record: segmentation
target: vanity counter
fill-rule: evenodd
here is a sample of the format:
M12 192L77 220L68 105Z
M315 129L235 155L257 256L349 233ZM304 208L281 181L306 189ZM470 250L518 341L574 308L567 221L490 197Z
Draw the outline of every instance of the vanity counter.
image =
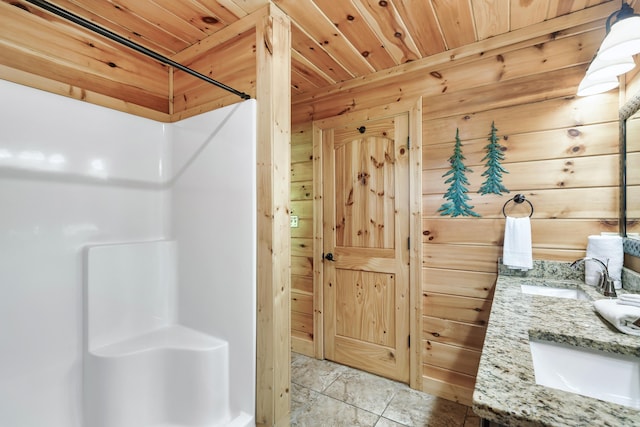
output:
M484 419L511 426L640 426L640 410L543 386L536 384L529 342L530 337L640 357L640 338L619 332L596 314L590 301L522 294L521 285L575 287L583 290L593 299L604 298L592 287L585 284L561 262L554 267L545 266L530 275L524 274L520 277L499 274L473 396L473 411Z

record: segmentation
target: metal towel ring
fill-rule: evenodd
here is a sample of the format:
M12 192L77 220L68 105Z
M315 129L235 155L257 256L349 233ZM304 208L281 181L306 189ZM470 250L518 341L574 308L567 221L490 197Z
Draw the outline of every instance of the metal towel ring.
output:
M526 201L530 206L531 210L529 217L533 217L532 216L534 212L534 208L531 202L528 200L526 198L523 194L516 194L514 197L506 201L502 209L503 214L505 217L507 216L505 210L506 207L509 202L512 201L517 204L520 204Z

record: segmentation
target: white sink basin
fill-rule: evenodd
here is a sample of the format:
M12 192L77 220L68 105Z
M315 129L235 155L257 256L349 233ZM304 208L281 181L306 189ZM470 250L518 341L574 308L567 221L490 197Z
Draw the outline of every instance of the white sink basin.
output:
M553 297L562 298L585 300L590 300L589 296L583 291L579 289L560 288L554 287L541 286L529 285L521 285L521 289L522 293L527 294L549 296Z
M543 341L531 339L530 344L536 383L541 385L595 398L602 400L640 409L640 358L627 355L622 355L547 341Z

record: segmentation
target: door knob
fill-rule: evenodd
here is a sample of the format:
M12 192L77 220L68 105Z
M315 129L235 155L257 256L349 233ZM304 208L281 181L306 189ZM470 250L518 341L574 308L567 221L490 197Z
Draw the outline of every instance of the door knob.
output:
M326 260L331 261L335 261L334 258L333 254L331 253L327 253L324 257Z

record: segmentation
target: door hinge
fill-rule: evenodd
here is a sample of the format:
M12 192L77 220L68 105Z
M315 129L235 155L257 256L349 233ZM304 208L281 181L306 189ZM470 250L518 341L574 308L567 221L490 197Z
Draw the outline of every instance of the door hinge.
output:
M408 346L409 348L411 347L411 343L410 334L408 337Z
M407 148L410 149L410 138L408 135L407 140Z
M410 237L408 237L407 240L407 249L409 250L411 249L410 242Z

